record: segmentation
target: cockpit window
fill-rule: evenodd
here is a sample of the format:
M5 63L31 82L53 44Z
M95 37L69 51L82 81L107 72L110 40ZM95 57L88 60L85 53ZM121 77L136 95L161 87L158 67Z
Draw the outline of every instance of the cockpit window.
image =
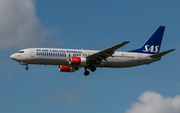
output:
M19 51L16 53L24 53L24 51Z

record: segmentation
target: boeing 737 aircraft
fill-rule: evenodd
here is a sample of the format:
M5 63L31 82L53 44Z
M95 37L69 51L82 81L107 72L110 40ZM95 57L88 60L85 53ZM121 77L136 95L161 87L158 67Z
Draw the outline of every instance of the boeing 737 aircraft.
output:
M70 49L48 48L33 48L23 49L14 54L11 55L10 58L18 62L23 65L26 65L26 70L28 70L29 69L28 64L35 64L54 65L58 65L59 67L59 71L64 72L74 72L78 70L79 68L84 67L85 71L84 74L85 76L89 75L90 72L87 70L91 70L91 73L95 71L97 67L119 68L137 66L145 64L149 64L153 62L157 61L161 59L161 57L174 50L176 49L173 49L162 52L159 53L163 36L164 30L165 30L165 26L159 26L157 29L143 45L138 49L132 50L127 52L115 51L117 49L125 45L131 41L125 41L112 47L105 49L101 51L93 50L86 50Z

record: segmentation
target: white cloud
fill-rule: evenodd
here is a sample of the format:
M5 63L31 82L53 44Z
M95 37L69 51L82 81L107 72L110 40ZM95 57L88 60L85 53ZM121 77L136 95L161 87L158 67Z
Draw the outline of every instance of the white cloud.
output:
M82 97L83 93L83 87L79 86L76 87L76 88L72 90L67 92L66 95L67 96L66 101L70 103L78 100Z
M180 95L173 97L168 97L166 98L164 97L160 94L155 92L147 91L145 93L141 94L139 98L138 97L139 102L134 102L132 103L132 107L126 110L125 113L180 113Z
M83 94L83 87L81 86L77 86L77 87L69 91L63 92L64 91L57 92L59 93L52 94L52 98L59 102L64 102L64 101L68 103L76 102L77 101L82 98Z
M36 45L36 44L44 41L45 33L45 31L40 24L36 15L34 0L0 0L0 49L4 49L14 47L26 47L32 45Z

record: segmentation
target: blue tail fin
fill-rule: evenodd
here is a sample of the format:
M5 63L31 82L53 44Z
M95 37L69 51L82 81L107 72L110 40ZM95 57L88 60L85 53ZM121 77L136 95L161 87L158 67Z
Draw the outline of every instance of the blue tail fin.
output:
M154 54L159 53L159 52L161 45L162 40L165 28L165 26L159 26L157 29L150 37L141 48L130 51L128 52L146 53L149 54Z

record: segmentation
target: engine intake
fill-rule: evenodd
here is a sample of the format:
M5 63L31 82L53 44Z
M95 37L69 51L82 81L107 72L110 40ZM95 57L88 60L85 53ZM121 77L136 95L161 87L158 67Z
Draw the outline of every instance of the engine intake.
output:
M72 65L76 65L85 66L86 64L86 58L78 57L71 57L69 61L69 64Z

